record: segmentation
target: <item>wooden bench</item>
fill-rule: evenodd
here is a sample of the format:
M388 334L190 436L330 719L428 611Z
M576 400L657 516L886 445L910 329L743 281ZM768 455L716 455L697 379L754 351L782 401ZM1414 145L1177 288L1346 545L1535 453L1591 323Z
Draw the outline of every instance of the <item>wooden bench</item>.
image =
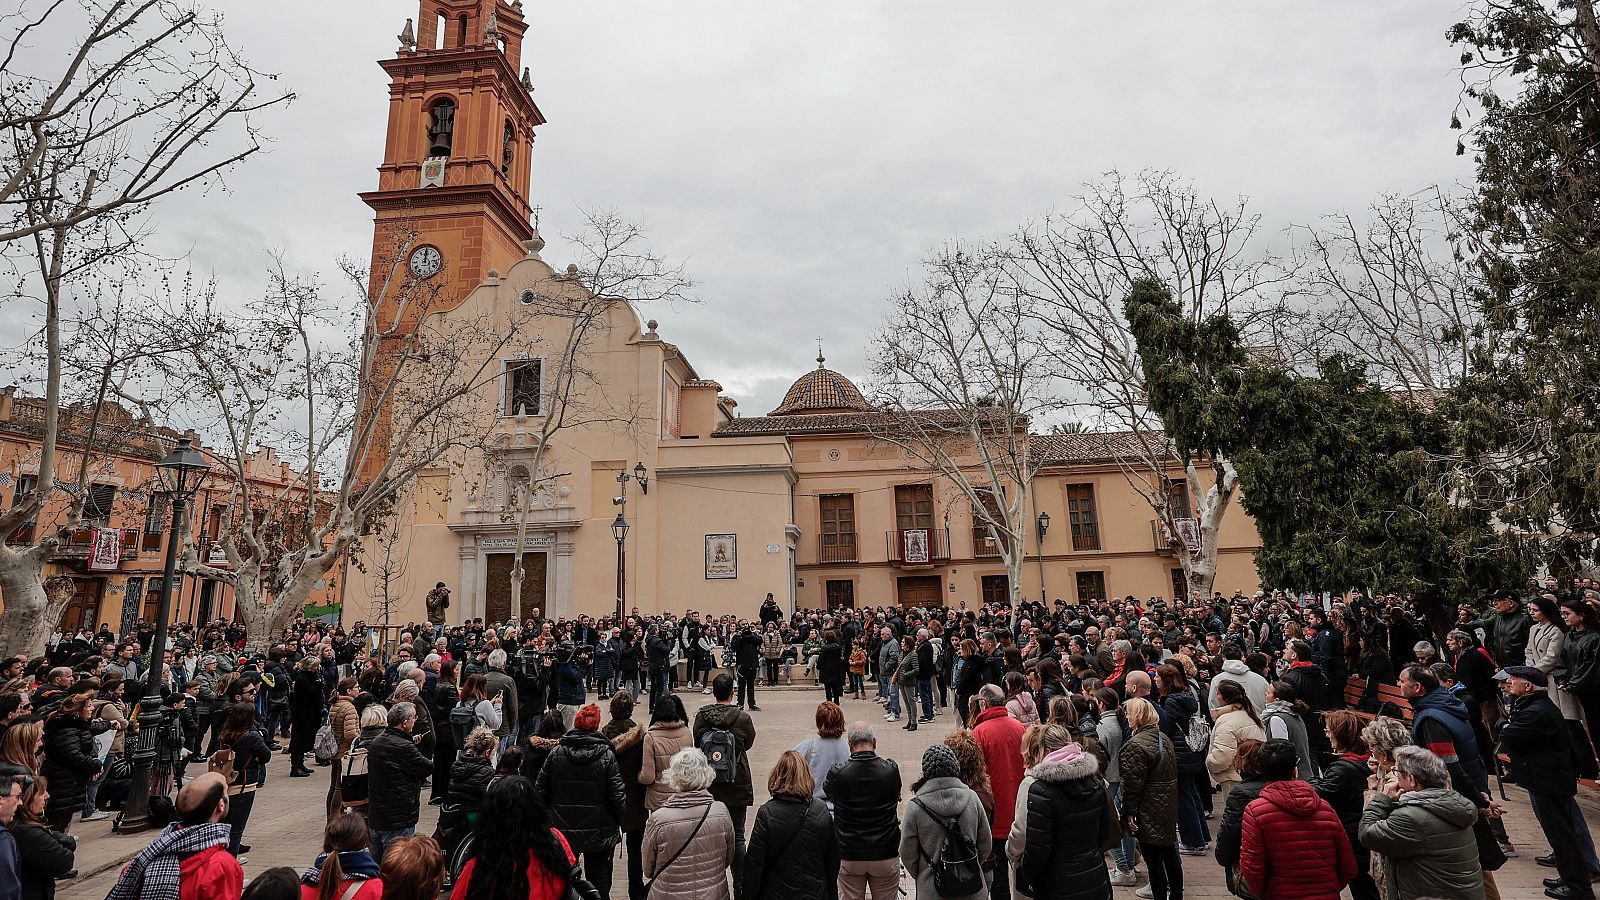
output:
M1347 707L1358 716L1369 721L1376 718L1378 714L1360 711L1358 707L1367 690L1367 680L1357 676L1352 676L1347 679L1344 689L1344 700ZM1398 685L1379 684L1377 698L1380 703L1391 704L1399 710L1402 721L1409 722L1414 718L1414 712L1408 699L1404 697Z

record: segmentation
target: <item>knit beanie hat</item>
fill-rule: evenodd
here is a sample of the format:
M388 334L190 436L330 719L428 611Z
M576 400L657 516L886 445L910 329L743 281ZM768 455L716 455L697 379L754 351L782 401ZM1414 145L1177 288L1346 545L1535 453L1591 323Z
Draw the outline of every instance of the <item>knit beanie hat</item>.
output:
M958 760L953 751L946 745L940 743L929 746L925 751L922 758L922 772L924 780L939 777L958 777L960 769Z

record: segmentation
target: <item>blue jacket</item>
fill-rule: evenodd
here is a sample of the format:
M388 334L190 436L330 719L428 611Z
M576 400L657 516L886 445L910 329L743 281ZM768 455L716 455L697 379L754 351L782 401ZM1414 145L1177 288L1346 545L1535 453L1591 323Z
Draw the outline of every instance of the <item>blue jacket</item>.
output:
M1412 732L1414 743L1434 752L1453 770L1459 766L1468 781L1467 785L1453 785L1457 791L1471 799L1488 791L1488 783L1465 702L1442 686L1411 702L1415 713ZM1455 753L1437 741L1438 727L1447 730ZM1430 729L1430 722L1436 727Z
M576 663L570 662L558 667L556 673L557 703L563 705L582 705L586 702L585 675L584 668Z
M21 896L21 885L19 871L19 862L16 844L13 836L4 826L0 824L0 900L18 900Z

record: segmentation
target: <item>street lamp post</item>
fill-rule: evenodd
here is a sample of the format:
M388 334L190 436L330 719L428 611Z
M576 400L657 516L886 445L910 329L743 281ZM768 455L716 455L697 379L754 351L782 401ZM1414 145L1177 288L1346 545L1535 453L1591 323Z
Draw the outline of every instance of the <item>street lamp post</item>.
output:
M1044 539L1051 521L1049 514L1042 511L1036 519L1037 539L1037 561L1041 588L1040 595L1040 604L1048 605L1046 590L1043 544Z
M132 784L124 808L114 825L117 832L137 831L149 826L152 782L163 722L161 688L163 663L181 529L189 503L202 482L210 465L186 436L180 439L171 452L155 465L162 489L171 497L171 517L162 584L159 596L145 689L136 719L140 730L131 761Z
M622 628L625 597L625 541L630 525L620 511L611 526L617 545L617 587L616 626L619 630Z

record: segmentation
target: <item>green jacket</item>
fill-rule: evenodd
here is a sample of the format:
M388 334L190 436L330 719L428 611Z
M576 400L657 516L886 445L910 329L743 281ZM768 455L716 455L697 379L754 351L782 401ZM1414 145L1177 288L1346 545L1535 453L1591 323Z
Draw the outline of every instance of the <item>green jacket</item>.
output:
M1358 833L1360 844L1381 855L1390 896L1403 897L1449 897L1464 900L1483 900L1485 893L1473 825L1479 813L1471 801L1447 787L1404 793L1397 802L1381 792L1375 793L1363 814Z
M918 680L919 672L919 664L918 655L914 650L910 652L901 654L895 676L896 684L914 686Z

